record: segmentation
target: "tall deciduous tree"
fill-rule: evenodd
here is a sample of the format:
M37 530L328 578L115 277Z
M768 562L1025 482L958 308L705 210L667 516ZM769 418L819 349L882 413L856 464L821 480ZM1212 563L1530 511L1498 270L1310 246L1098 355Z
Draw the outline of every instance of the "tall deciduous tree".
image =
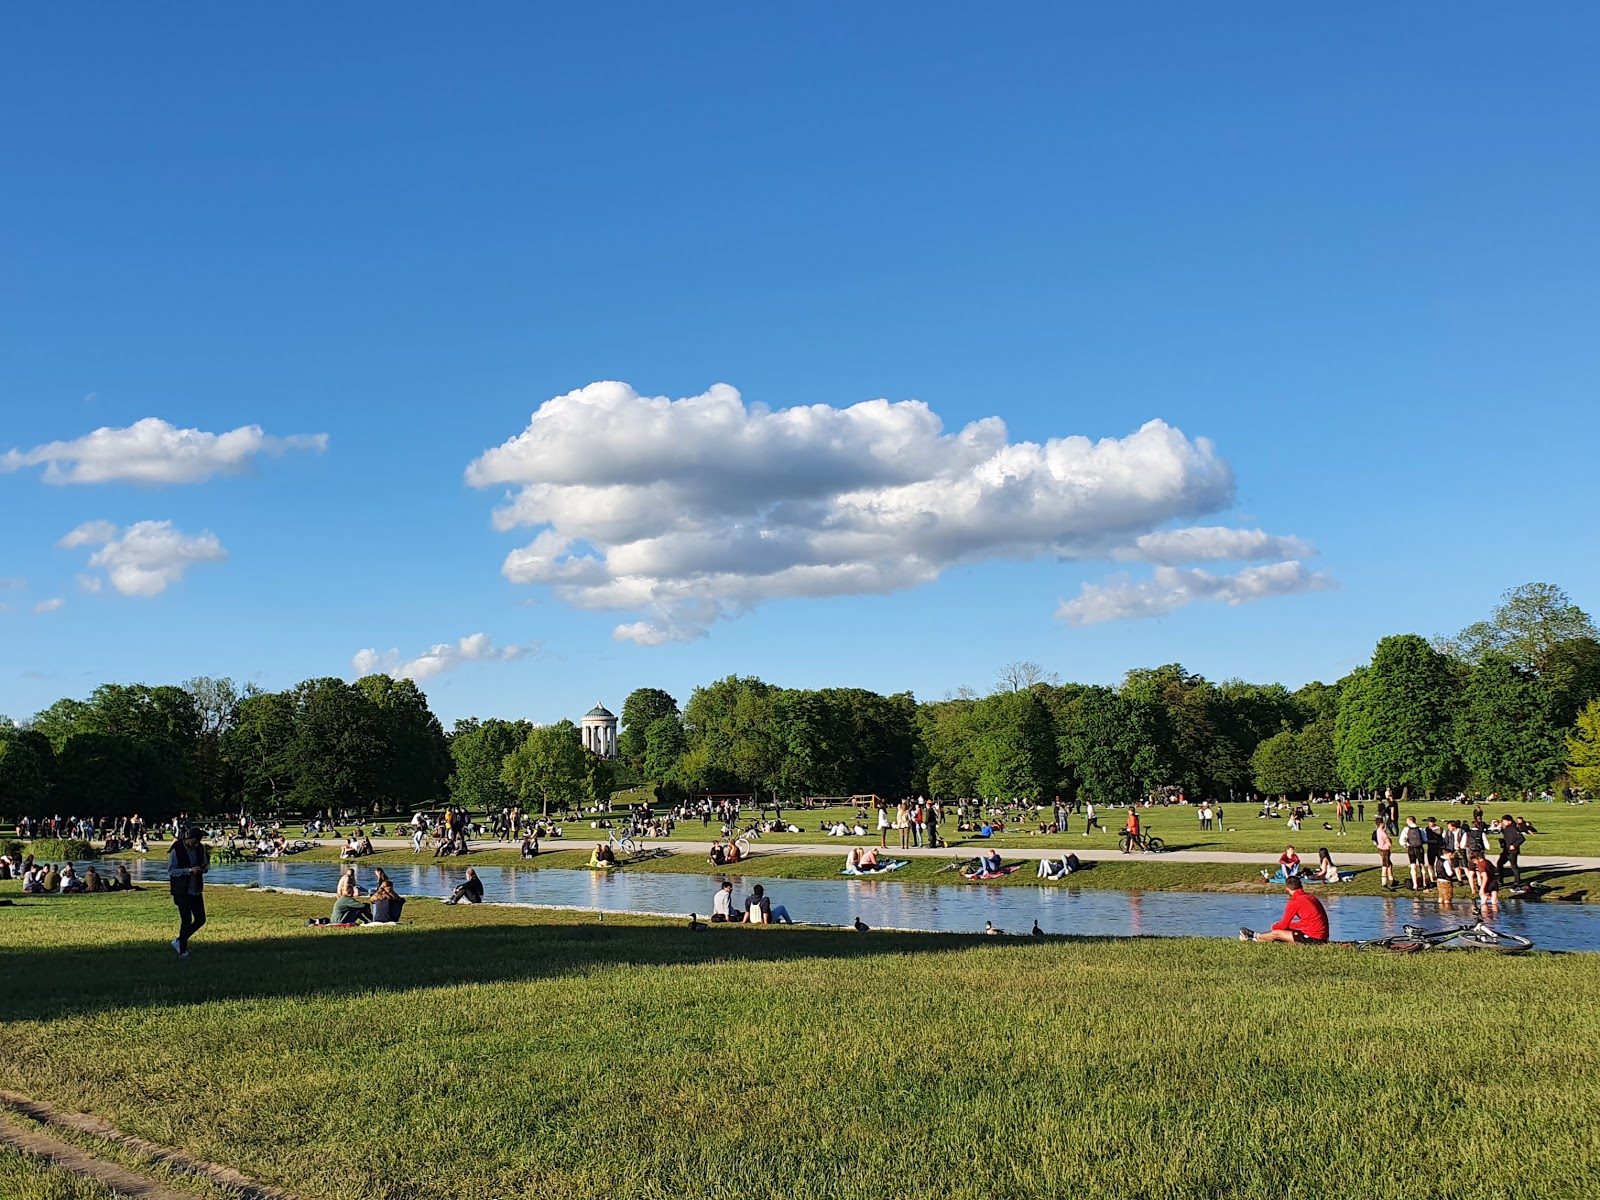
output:
M372 674L356 681L355 687L373 707L375 732L381 743L375 777L375 800L399 809L412 810L429 807L443 800L452 764L446 739L441 724L429 708L427 698L415 682L407 678L396 679L386 674Z
M311 812L359 809L379 793L384 741L375 707L361 690L339 679L323 678L304 681L294 689L295 711L294 734L288 753L295 784L295 801Z
M1489 654L1497 654L1526 669L1543 672L1554 649L1562 643L1578 638L1595 639L1598 635L1590 615L1573 603L1565 591L1553 583L1534 582L1506 591L1488 620L1475 623L1462 630L1450 644L1465 661L1475 664Z
M664 716L679 716L679 707L674 697L659 688L644 687L633 690L625 699L620 717L621 729L618 739L618 754L636 770L643 769L647 746L647 731L654 722Z
M1380 640L1371 664L1344 679L1336 735L1339 772L1345 783L1355 787L1431 793L1459 779L1460 763L1455 749L1454 726L1460 695L1459 667L1417 635L1400 635Z
M569 719L552 725L533 728L521 744L506 758L502 770L502 781L527 810L536 805L545 813L552 801L574 805L581 797L586 779L587 759L579 730Z
M1565 768L1566 749L1563 729L1552 721L1553 698L1531 671L1498 654L1490 653L1481 658L1465 687L1457 723L1457 741L1463 762L1479 786L1502 790L1546 786L1557 778Z
M1575 786L1593 795L1600 792L1600 699L1590 702L1576 719L1575 726L1567 741L1571 776Z
M448 781L451 802L471 811L494 812L515 802L518 798L501 777L505 761L527 738L533 727L528 721L513 722L491 718L483 720L469 719L458 721L449 740L449 752L454 766Z
M24 815L42 815L47 809L54 767L54 751L48 739L38 731L21 729L8 724L0 729L0 813L13 820Z
M233 724L222 736L222 755L232 771L237 774L245 804L255 812L278 813L288 806L295 782L293 748L295 736L296 700L292 692L261 692L248 689L239 702Z

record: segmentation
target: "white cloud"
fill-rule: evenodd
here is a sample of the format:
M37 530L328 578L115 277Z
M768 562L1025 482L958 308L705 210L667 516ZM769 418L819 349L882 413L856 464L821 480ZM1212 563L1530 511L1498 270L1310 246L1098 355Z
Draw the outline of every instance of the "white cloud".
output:
M75 576L76 582L81 589L90 593L99 593L102 588L102 580L97 576L80 573Z
M218 434L195 429L179 429L165 421L151 416L124 428L103 427L75 440L47 443L26 451L14 449L0 456L0 473L44 465L43 481L54 484L84 484L127 482L153 485L202 482L216 475L241 472L253 457L263 454L277 455L294 450L324 451L328 440L327 434L267 436L259 426L251 425Z
M640 396L623 383L600 382L545 402L524 431L475 459L465 474L473 486L510 488L493 521L502 531L525 525L539 530L530 544L507 555L502 572L514 582L548 586L557 599L581 608L639 614L614 629L618 638L649 644L701 637L711 623L771 599L889 592L930 582L952 565L989 559L1108 558L1169 522L1226 508L1234 493L1233 471L1208 442L1153 420L1123 438L1065 437L1013 444L1001 419L989 416L951 435L925 403L873 400L840 409L821 404L775 411L746 403L726 384L684 400Z
M51 613L59 610L65 606L66 602L64 598L56 597L37 602L33 607L32 611L37 614Z
M88 561L88 567L104 569L113 589L124 595L152 597L181 580L190 565L225 561L228 555L215 535L207 531L190 536L175 528L170 521L141 521L121 531L109 521L87 522L60 539L62 547L99 546ZM91 591L99 589L96 576L96 586L89 586L80 575L80 585Z
M1272 535L1260 530L1245 530L1214 526L1185 528L1151 533L1138 537L1132 545L1115 550L1110 557L1119 561L1141 561L1171 566L1189 562L1229 560L1238 561L1297 558L1314 553L1309 544L1297 537Z
M0 590L23 590L27 588L28 584L26 579L18 577L9 577L5 578L0 578Z
M1245 569L1233 575L1214 575L1203 570L1156 566L1149 581L1117 580L1099 584L1084 584L1076 598L1062 603L1055 614L1069 625L1083 626L1118 620L1157 617L1196 602L1219 602L1235 606L1266 598L1330 589L1338 585L1325 574L1310 572L1302 563L1292 560Z
M382 672L396 678L409 678L419 683L453 670L464 662L509 661L539 653L541 646L537 643L496 647L489 635L481 632L461 638L458 642L436 644L425 653L409 660L402 660L397 648L382 653L373 648L362 649L353 656L352 665L358 677Z

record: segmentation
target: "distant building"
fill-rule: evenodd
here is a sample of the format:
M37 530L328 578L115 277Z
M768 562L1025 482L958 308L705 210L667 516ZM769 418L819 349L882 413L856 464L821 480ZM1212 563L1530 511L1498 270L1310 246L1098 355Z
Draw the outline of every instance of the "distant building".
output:
M602 758L609 759L617 757L618 718L598 702L595 707L582 717L580 724L583 747Z

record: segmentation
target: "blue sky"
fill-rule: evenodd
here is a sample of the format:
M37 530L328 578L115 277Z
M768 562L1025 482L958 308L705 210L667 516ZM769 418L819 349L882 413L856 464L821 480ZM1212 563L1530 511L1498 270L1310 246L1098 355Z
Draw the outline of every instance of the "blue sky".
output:
M0 21L7 183L0 191L0 415L0 710L18 717L106 680L172 682L206 672L275 687L372 666L418 674L440 715L571 716L648 684L677 694L735 671L792 686L854 685L933 698L1021 658L1087 682L1174 660L1208 675L1298 683L1341 676L1390 632L1447 632L1485 614L1505 587L1549 579L1594 612L1600 588L1587 517L1600 357L1600 106L1590 55L1600 23L1592 6L1143 6L1129 11L927 4L860 6L291 5L230 13L206 6L12 6Z

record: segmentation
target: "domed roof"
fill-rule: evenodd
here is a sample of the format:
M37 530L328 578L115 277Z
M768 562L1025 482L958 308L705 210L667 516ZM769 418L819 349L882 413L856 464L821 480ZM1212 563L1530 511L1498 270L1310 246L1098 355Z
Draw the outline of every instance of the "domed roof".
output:
M612 720L617 718L601 704L597 703L595 707L585 714L585 719L596 718Z

